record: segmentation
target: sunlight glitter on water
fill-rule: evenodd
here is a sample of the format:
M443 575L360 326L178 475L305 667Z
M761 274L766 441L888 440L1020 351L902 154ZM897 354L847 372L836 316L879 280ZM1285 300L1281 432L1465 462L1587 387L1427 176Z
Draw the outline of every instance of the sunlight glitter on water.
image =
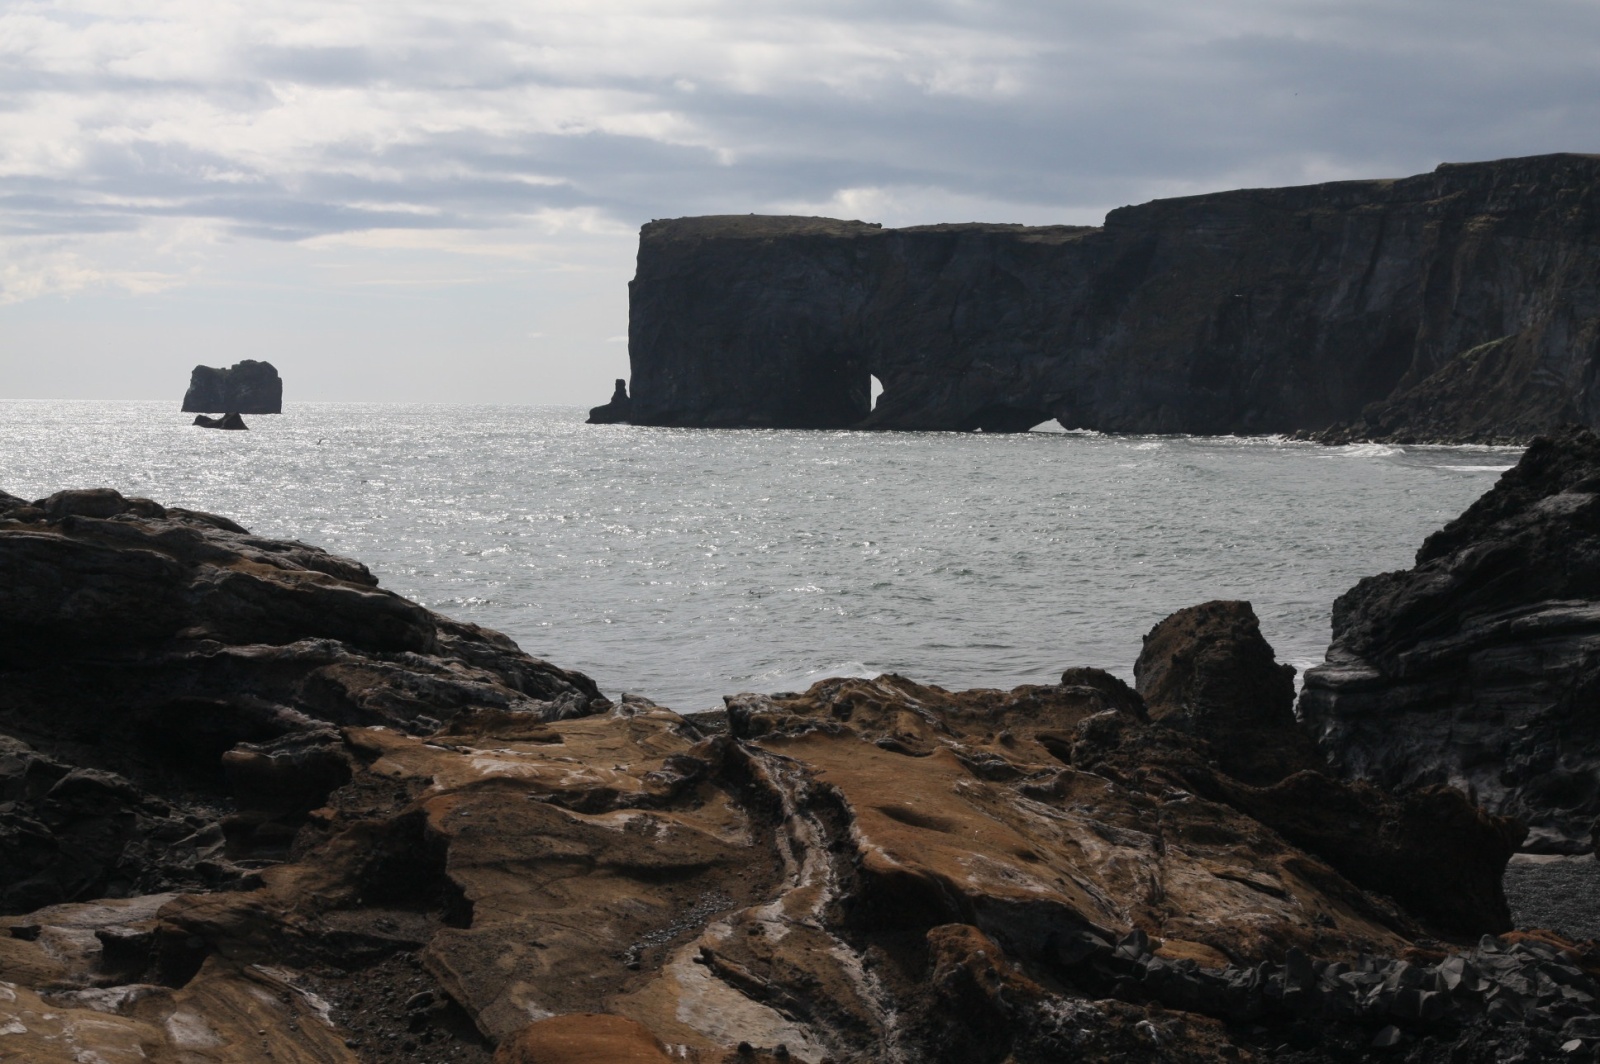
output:
M35 498L65 487L100 486L229 515L260 534L301 539L366 562L389 588L439 610L505 631L532 653L591 674L610 695L632 690L686 711L708 708L733 691L794 689L826 674L894 672L953 687L1053 681L1067 665L1100 665L1128 678L1143 633L1172 610L1213 598L1250 598L1280 658L1301 665L1322 660L1332 600L1363 576L1409 565L1421 540L1481 494L1518 455L1517 449L1311 445L1266 438L1117 437L1082 433L973 434L686 430L584 425L573 408L293 403L282 416L252 418L249 433L206 432L163 403L0 403L0 489Z

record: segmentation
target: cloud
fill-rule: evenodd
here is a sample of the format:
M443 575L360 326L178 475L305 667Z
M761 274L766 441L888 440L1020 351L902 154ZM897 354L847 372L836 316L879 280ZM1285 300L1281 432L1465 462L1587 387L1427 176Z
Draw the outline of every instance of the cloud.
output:
M88 262L83 255L55 241L12 246L0 264L0 306L51 296L65 296L89 290L108 289L139 295L154 294L183 282L180 275L153 270L106 268Z
M648 218L711 212L818 210L915 223L953 218L1094 222L1107 208L1160 195L1222 187L1418 172L1440 161L1594 148L1600 99L1594 88L1600 8L1577 0L1529 0L1514 7L1488 0L1226 0L1206 5L1100 0L1055 5L967 0L778 3L773 0L403 0L382 4L296 0L58 0L15 0L0 13L0 232L8 240L57 237L91 260L99 247L196 219L221 238L373 246L389 242L504 258L559 218L570 235L632 228ZM70 291L78 275L65 259L7 292Z

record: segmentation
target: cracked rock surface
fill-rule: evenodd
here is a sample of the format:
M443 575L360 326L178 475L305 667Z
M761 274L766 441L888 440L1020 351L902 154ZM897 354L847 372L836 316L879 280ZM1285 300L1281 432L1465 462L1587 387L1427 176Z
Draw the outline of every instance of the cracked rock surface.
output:
M1207 603L1158 624L1141 659L1141 693L1097 669L1068 669L1057 684L952 692L897 676L822 681L803 693L730 695L724 711L687 717L635 694L607 701L589 679L527 656L498 634L449 621L381 590L361 566L303 545L254 538L227 520L98 491L0 503L0 646L0 847L0 1058L32 1061L577 1063L581 1061L1038 1062L1069 1060L1357 1059L1394 1052L1411 1061L1495 1061L1516 1053L1583 1059L1600 1036L1595 945L1512 932L1500 878L1521 830L1444 787L1398 793L1331 775L1296 730L1285 680L1246 603Z

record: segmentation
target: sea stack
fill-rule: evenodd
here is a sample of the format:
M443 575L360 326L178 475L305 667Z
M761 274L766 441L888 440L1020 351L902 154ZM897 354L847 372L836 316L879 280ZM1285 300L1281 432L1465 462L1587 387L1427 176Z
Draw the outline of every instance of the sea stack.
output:
M196 366L192 372L190 385L185 395L182 410L199 414L194 421L195 426L225 429L247 429L241 414L278 414L282 408L282 381L273 365L265 361L243 360L228 368ZM219 413L225 416L218 418L204 416Z
M628 421L631 413L631 401L628 394L626 380L618 378L615 382L613 395L607 404L591 408L587 423L592 424L614 424Z

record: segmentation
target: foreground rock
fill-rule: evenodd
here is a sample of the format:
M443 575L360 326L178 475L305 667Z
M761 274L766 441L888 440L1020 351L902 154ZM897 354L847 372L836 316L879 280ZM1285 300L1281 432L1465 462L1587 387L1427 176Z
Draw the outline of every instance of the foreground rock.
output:
M1534 442L1516 467L1460 517L1424 541L1413 569L1364 579L1336 602L1327 664L1308 670L1299 709L1335 762L1347 775L1368 778L1388 788L1448 783L1472 794L1491 811L1521 819L1532 828L1525 848L1536 852L1579 853L1592 851L1595 820L1600 814L1600 440L1585 430Z
M497 634L449 621L379 589L363 567L301 544L256 538L225 519L98 491L66 492L35 503L0 495L0 805L0 1049L31 1061L530 1061L1048 1062L1087 1059L1358 1058L1396 1046L1418 1061L1486 1061L1600 1037L1596 954L1554 938L1477 938L1508 927L1498 881L1518 831L1446 787L1399 797L1290 759L1275 768L1221 748L1251 733L1286 751L1283 674L1244 603L1208 603L1156 627L1139 670L1150 700L1099 670L1070 669L1057 684L954 693L894 676L821 682L802 694L733 696L723 712L689 719L634 695L609 703L586 678L530 658Z
M1021 431L1054 417L1065 427L1127 432L1268 433L1343 427L1344 436L1448 440L1528 437L1570 421L1600 425L1590 381L1600 349L1600 315L1590 294L1600 279L1595 208L1600 156L1554 155L1457 165L1410 178L1235 191L1157 201L1110 211L1103 226L936 225L896 229L822 218L727 216L651 222L641 231L637 274L630 287L631 415L635 424ZM870 374L884 385L875 408L870 399Z
M182 410L191 413L223 413L232 416L243 414L276 414L282 411L282 382L275 367L264 361L244 360L228 368L196 366L192 372L190 385L185 395ZM227 425L207 427L237 427Z
M79 898L248 883L258 862L281 859L305 814L351 776L338 724L367 724L428 731L468 704L556 717L604 703L592 680L529 657L500 634L449 620L381 589L366 567L307 545L252 536L231 520L99 490L63 492L31 503L0 493L0 732L0 847L0 910L12 912Z

